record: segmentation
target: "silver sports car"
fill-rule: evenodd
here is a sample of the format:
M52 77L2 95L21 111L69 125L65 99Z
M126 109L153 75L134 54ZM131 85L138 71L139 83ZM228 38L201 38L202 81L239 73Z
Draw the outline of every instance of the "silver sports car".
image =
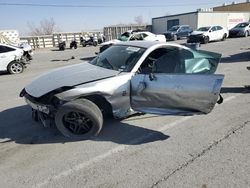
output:
M188 115L204 113L209 113L213 108L218 100L224 75L213 74L216 70L221 57L221 54L191 49L181 45L162 42L135 41L120 43L112 46L96 57L91 62L86 62L54 70L36 79L22 90L20 94L32 108L32 115L35 120L39 120L46 126L54 122L61 133L66 137L85 138L98 134L102 128L104 115L112 114L114 118L123 118L135 113L142 113Z

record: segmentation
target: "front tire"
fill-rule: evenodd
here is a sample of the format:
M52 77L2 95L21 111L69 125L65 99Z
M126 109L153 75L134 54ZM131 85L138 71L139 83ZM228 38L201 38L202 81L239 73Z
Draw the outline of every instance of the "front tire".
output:
M249 36L249 32L247 30L245 33L245 37L248 37Z
M209 42L209 37L207 36L205 36L203 43L206 44Z
M174 42L175 41L178 39L177 35L174 35L173 38Z
M60 108L56 114L55 118L55 122L56 126L61 133L66 137L81 139L87 139L91 137L92 136L97 136L101 130L102 128L103 122L103 118L102 113L98 107L92 102L88 100L84 99L79 99L74 101L66 103L60 107Z
M85 47L86 47L86 42L84 42L86 41L82 42L82 46Z
M12 61L8 66L7 69L10 74L19 74L23 72L24 70L24 65L21 63L16 61Z

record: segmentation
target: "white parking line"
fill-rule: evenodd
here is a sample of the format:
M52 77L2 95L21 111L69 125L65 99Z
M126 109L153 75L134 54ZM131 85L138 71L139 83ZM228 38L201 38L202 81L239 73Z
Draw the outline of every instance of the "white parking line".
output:
M74 166L70 169L64 171L54 176L53 176L46 180L41 183L39 183L35 186L38 187L42 187L47 185L51 182L55 180L57 180L70 175L91 165L101 161L106 158L112 155L122 151L129 147L129 145L140 143L150 138L156 134L155 132L148 134L132 140L126 145L121 145L114 148L110 150L105 153L98 156L82 163L78 164ZM184 122L194 117L195 116L187 116L165 125L157 130L155 131L163 132ZM228 102L234 99L240 95L242 95L243 94L238 94L224 99L224 103Z

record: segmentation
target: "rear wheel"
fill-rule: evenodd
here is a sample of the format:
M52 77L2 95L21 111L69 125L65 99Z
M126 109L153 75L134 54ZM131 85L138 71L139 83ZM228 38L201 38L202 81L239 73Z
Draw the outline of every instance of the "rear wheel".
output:
M221 40L224 41L226 40L227 36L227 34L224 34Z
M10 74L17 74L22 73L24 69L24 65L21 63L16 61L12 61L8 66L7 69Z
M79 99L74 101L63 104L56 114L55 118L55 122L56 126L58 129L63 135L67 137L83 139L87 139L92 136L97 136L99 133L102 127L103 123L103 117L101 112L99 108L92 102L88 100L84 99Z

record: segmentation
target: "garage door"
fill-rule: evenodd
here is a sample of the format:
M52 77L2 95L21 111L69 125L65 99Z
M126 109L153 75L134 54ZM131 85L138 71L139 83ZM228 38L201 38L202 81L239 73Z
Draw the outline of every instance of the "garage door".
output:
M171 20L168 20L167 23L167 30L169 30L172 26L179 25L179 19L175 19Z

